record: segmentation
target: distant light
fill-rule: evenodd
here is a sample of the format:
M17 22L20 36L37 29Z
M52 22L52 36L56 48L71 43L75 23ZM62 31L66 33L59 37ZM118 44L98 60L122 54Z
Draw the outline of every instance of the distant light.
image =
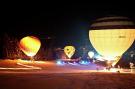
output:
M57 60L56 63L58 65L64 65L64 62L60 60Z
M68 64L74 65L78 65L78 63L74 62L68 62Z
M99 54L97 57L96 55L96 59L100 61L106 61L102 58L104 57L101 57Z
M91 62L87 61L81 60L83 61L78 62L83 65L87 65Z

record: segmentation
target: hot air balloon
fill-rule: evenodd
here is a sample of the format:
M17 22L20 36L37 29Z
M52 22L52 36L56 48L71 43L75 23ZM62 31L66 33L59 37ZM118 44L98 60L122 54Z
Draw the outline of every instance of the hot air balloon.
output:
M90 51L89 50L88 55L90 58L93 58L94 54L94 52Z
M41 44L40 40L36 37L32 36L27 36L23 38L20 40L20 42L19 46L22 51L28 56L32 57L36 55L40 48Z
M73 46L65 46L64 49L65 54L67 55L69 59L72 57L75 52L75 47Z
M114 66L120 59L124 52L128 50L129 47L131 46L135 39L135 28L134 24L130 19L126 17L111 16L109 17L100 18L96 20L95 21L91 26L89 33L89 38L92 45L100 55L102 55L104 58L105 59L110 63L111 61L111 65Z

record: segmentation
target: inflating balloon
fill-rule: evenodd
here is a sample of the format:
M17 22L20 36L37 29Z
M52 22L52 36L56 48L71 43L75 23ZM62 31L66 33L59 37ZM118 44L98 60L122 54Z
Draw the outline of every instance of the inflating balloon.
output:
M75 47L73 46L65 46L64 49L65 54L69 57L67 58L71 58L75 52Z
M94 52L90 51L89 50L88 55L90 58L93 58L94 54Z
M20 49L28 56L32 57L36 55L40 48L41 44L40 40L37 38L33 36L27 36L25 37L20 40L20 44L19 45Z
M111 62L113 66L118 62L125 51L127 51L130 46L131 46L135 39L135 31L134 24L133 22L128 19L130 18L124 17L104 17L106 18L101 18L96 20L91 26L91 28L89 32L89 36L90 42L91 42L93 46L99 54L103 56L106 60L111 61Z

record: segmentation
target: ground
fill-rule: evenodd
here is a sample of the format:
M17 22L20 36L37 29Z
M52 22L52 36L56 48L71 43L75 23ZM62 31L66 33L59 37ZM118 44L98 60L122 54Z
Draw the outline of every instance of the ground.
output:
M92 66L83 66L75 65L69 66L71 65L62 66L54 65L54 63L52 62L47 62L43 63L34 63L36 64L30 63L23 63L32 66L32 65L36 66L35 65L42 68L43 69L38 69L24 70L26 69L19 70L1 69L0 72L0 89L135 89L135 74L131 73L127 73L109 72L96 72L97 70L94 71L94 66L96 65L92 64ZM22 66L16 64L16 62L9 62L5 61L7 62L0 62L0 66L6 67L7 64L9 69L10 65L15 68L22 68ZM93 68L89 68L89 67L93 67Z

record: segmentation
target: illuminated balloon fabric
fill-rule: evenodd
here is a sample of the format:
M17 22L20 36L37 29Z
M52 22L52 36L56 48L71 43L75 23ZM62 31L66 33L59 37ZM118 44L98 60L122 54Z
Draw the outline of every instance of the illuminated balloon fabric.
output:
M21 50L28 56L32 56L31 57L36 55L39 49L40 49L41 43L39 39L33 36L29 36L22 38L20 41L20 45L19 45Z
M104 17L106 18L101 18L96 20L91 26L91 28L89 32L89 38L93 46L99 54L109 59L106 60L114 60L113 65L115 65L119 60L123 53L131 46L135 39L135 34L134 23L131 21L126 17Z
M67 58L71 58L75 52L75 47L73 46L65 46L64 49L65 54L69 57Z
M94 52L90 51L89 50L88 55L91 59L94 55Z

